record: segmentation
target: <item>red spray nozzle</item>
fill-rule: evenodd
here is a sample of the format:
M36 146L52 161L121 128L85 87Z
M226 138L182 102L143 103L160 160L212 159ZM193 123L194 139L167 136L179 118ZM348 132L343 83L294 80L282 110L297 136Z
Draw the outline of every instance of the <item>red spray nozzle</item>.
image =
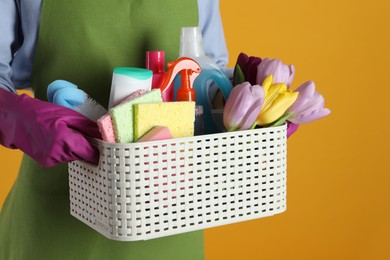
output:
M190 69L185 69L180 72L181 76L181 86L178 90L176 96L177 94L177 101L196 101L196 93L194 88L192 88L192 85L190 81L190 76L192 75L193 71Z
M171 84L175 77L180 71L182 78L182 85L177 94L177 101L195 101L195 91L192 87L193 83L195 79L199 74L201 70L200 65L194 60L190 58L186 57L182 57L172 62L168 63L168 72L164 78L164 81L160 88L163 94ZM186 92L188 94L182 94L180 100L179 96L179 92L184 93Z

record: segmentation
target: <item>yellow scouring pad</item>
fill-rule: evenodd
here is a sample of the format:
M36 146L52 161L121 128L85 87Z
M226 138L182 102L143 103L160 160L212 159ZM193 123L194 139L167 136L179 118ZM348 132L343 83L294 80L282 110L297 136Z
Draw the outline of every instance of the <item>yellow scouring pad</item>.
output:
M176 138L194 136L195 102L189 101L182 101L180 102L147 103L143 104L134 104L134 140L137 140L155 126L160 125L168 127L171 132L173 137Z

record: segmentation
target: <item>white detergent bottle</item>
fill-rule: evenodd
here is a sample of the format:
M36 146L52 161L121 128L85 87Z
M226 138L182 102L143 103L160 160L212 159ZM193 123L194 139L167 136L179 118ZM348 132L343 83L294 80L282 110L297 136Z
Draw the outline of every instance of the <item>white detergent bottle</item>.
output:
M143 89L150 92L152 85L152 76L153 72L150 70L141 68L125 67L118 67L113 70L112 82L109 101L108 108L110 109L118 104L131 94L138 90Z
M211 80L215 83L221 91L226 101L233 87L229 78L225 75L214 61L206 55L203 46L203 41L201 31L199 27L181 27L180 46L180 50L179 57L188 57L193 59L199 64L202 69L199 76L194 80L193 87L197 93L196 104L203 106L204 126L204 130L205 134L215 133L219 131L219 128L213 118L211 113L212 105L212 97L210 97L210 92ZM181 78L176 78L175 81L174 91L175 95L180 87Z

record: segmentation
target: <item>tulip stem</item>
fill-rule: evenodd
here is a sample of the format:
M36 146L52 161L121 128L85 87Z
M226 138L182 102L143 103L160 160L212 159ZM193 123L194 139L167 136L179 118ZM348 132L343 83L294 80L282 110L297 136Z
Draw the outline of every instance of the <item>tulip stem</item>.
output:
M257 122L254 122L250 128L250 130L255 129L256 125L257 127Z

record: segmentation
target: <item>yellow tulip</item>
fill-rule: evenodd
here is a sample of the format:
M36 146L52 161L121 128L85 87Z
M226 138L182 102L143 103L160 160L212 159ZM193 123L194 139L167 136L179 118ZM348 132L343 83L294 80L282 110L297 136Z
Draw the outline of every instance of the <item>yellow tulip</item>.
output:
M286 110L295 102L298 97L299 92L294 92L288 89L286 84L282 83L273 84L273 78L270 74L263 82L262 86L264 90L265 96L264 104L256 120L256 124L262 126L272 123L278 119L285 114Z

